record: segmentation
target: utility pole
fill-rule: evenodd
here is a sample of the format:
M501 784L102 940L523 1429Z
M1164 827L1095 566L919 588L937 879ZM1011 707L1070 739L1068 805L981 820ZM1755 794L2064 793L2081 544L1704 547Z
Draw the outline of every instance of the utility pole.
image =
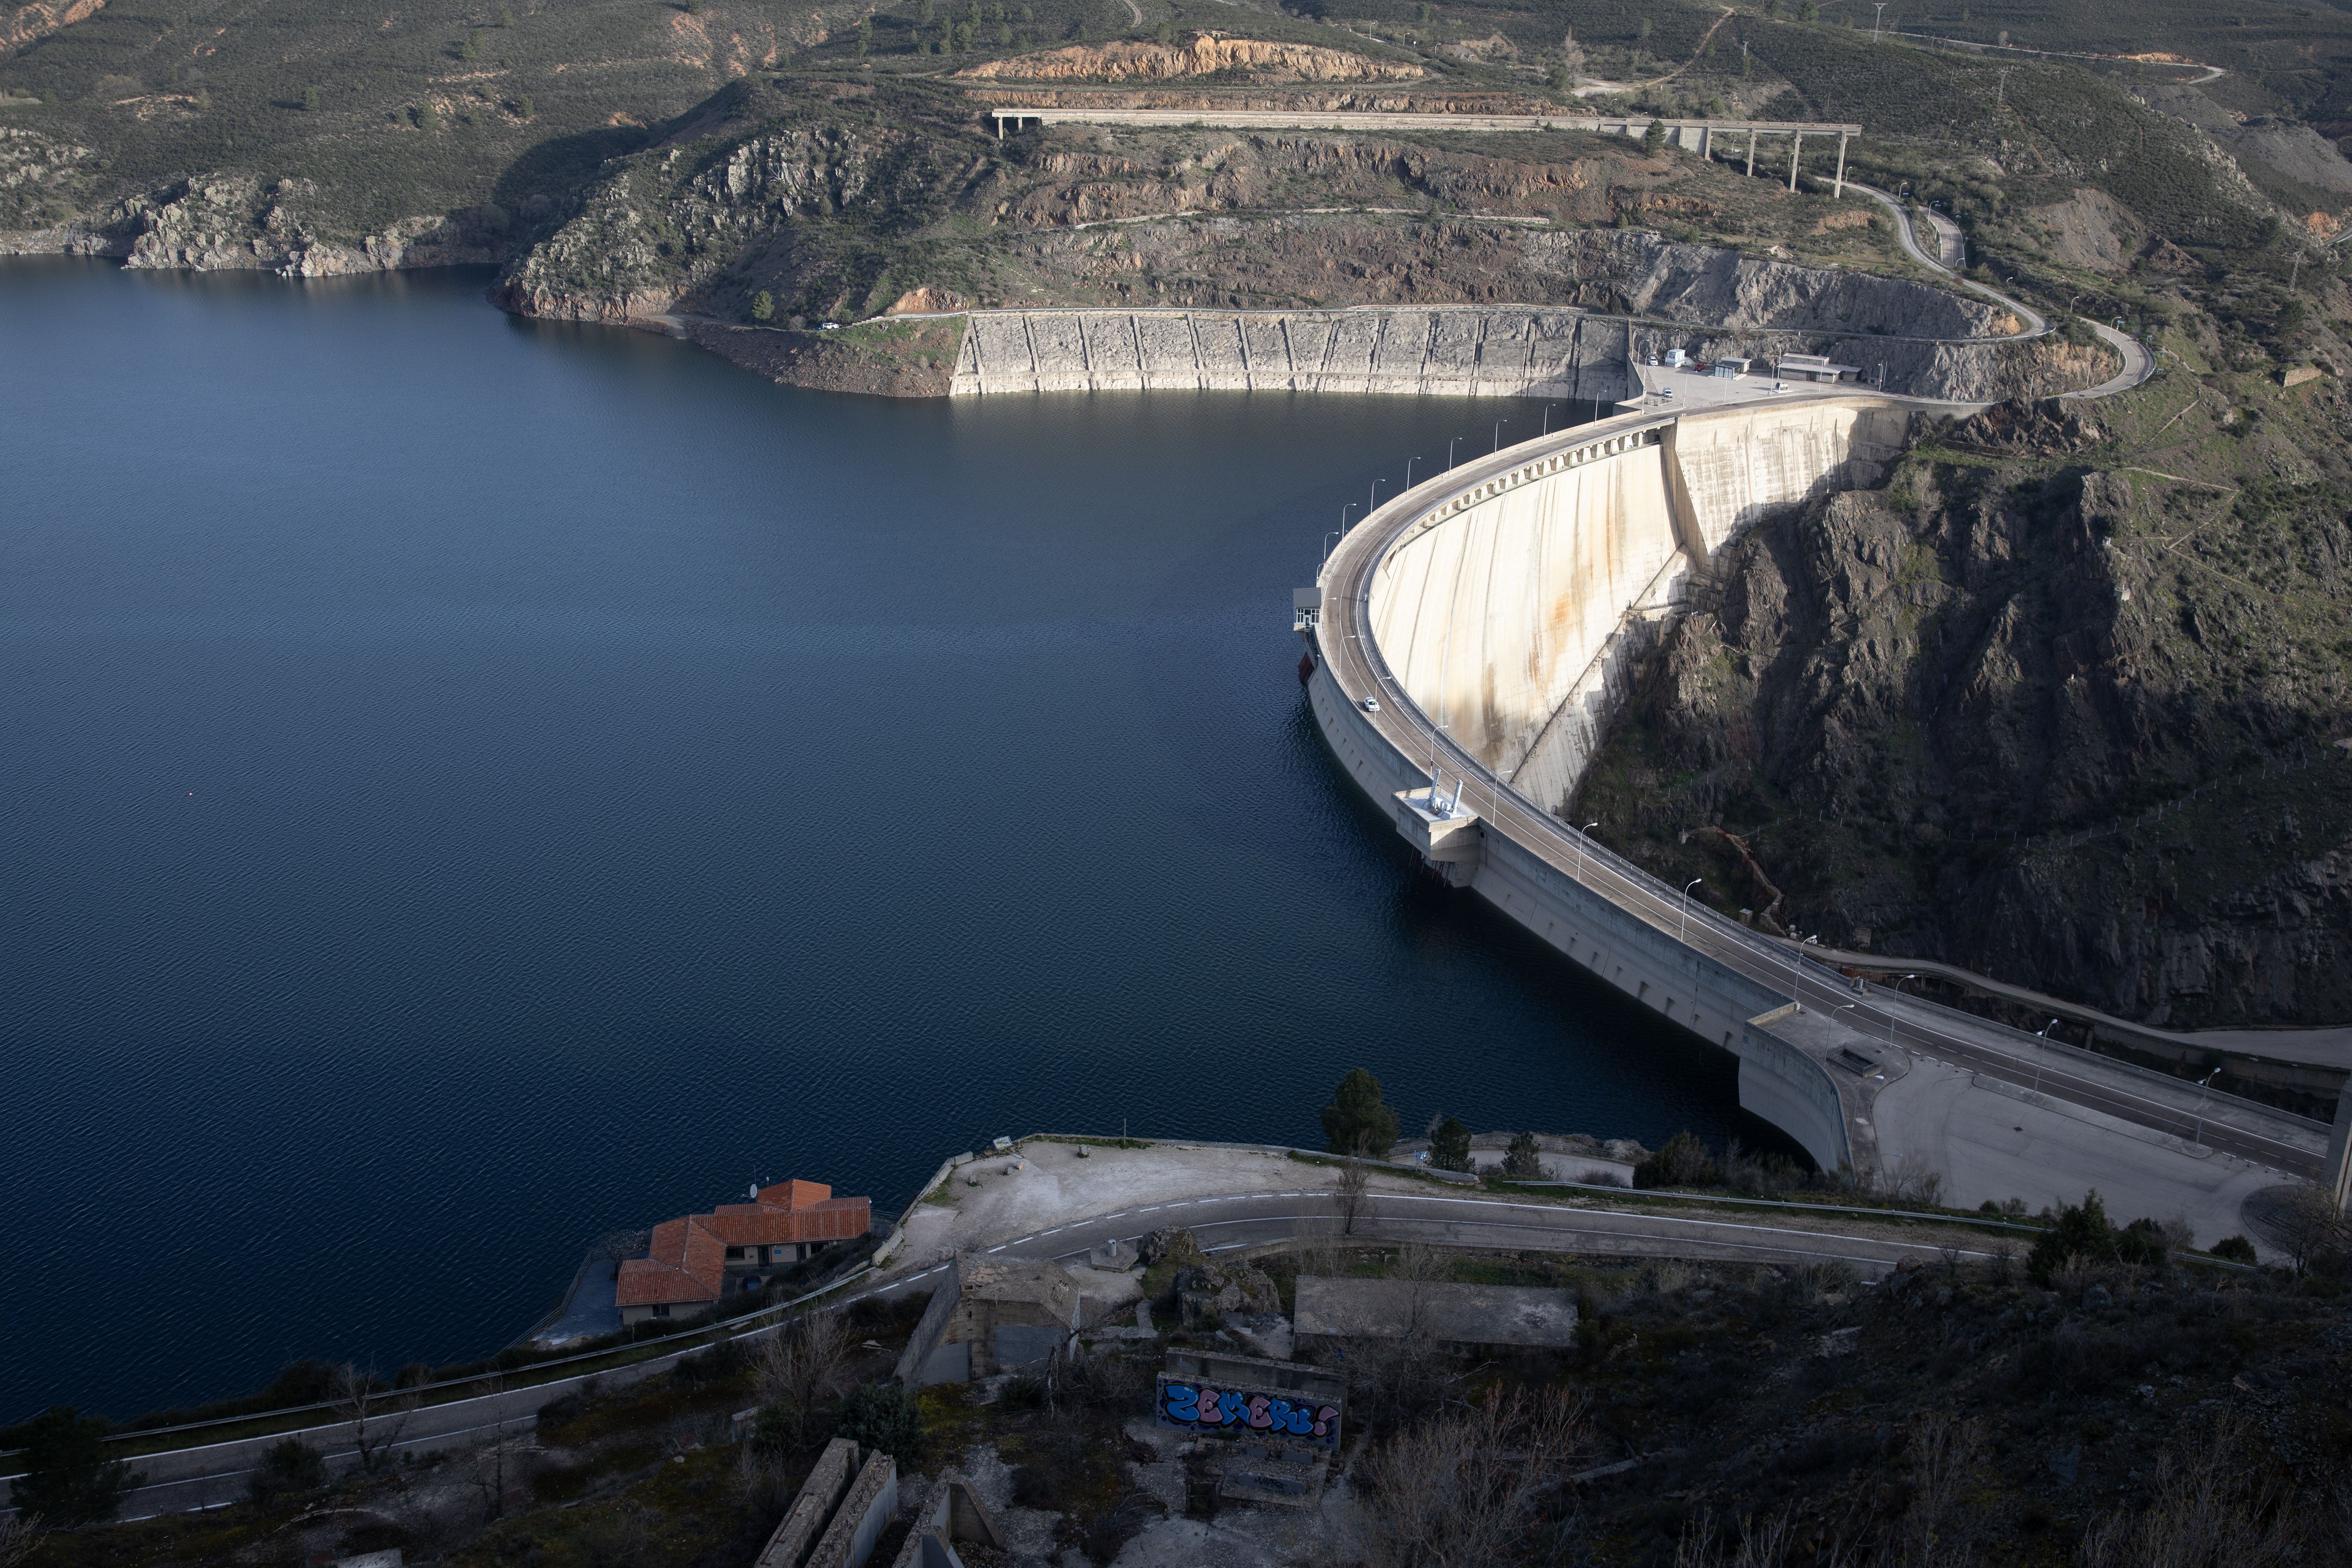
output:
M2294 255L2289 289L2290 293L2295 290L2296 280L2299 276L2300 255L2299 251Z
M1885 0L1875 0L1874 22L1873 39L1874 44L1879 40L1880 24L1885 7Z
M2002 68L1997 75L1996 113L1998 114L2003 104L2005 94L2005 79L2008 73L2007 68Z

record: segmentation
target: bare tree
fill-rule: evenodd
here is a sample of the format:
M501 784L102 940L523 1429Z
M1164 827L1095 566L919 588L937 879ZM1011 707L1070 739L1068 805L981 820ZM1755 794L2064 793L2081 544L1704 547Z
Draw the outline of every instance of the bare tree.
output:
M1492 1390L1480 1408L1441 1415L1402 1432L1366 1462L1366 1530L1359 1548L1369 1568L1486 1568L1515 1559L1532 1542L1547 1501L1587 1434L1582 1405L1558 1390L1537 1394Z
M1780 1568L1786 1563L1793 1534L1793 1520L1787 1514L1773 1515L1759 1522L1751 1516L1741 1516L1738 1522L1738 1541L1735 1547L1716 1529L1712 1515L1705 1510L1686 1524L1676 1544L1673 1568Z
M795 1447L805 1434L807 1422L825 1398L840 1391L851 1350L850 1336L842 1316L833 1312L813 1312L786 1323L761 1342L754 1363L754 1379L764 1402L782 1410L792 1424Z
M2284 1195L2270 1216L2270 1226L2297 1273L2307 1271L2315 1261L2352 1246L2352 1228L2320 1187L2300 1184Z
M1368 1195L1370 1173L1360 1157L1351 1153L1344 1158L1340 1166L1335 1191L1335 1200L1342 1224L1342 1235L1352 1236L1358 1220L1363 1213Z
M1958 1421L1946 1413L1935 1412L1914 1421L1908 1438L1913 1498L1903 1520L1901 1561L1906 1568L1932 1568L1972 1561L1950 1538L1958 1520L1958 1505L1979 1455L1980 1435L1976 1423Z
M2247 1427L2239 1418L2224 1415L2207 1430L2160 1458L2155 1474L2155 1502L2137 1518L2119 1512L2086 1534L2081 1558L2087 1568L2206 1568L2210 1564L2228 1564L2231 1568L2266 1568L2304 1559L2304 1548L2292 1521L2294 1510L2281 1507L2276 1483L2248 1451Z
M42 1531L40 1517L28 1512L0 1516L0 1568L19 1568L29 1560L38 1544Z
M485 1523L503 1516L511 1445L505 1415L497 1416L488 1436L478 1436L472 1448L473 1480L483 1499ZM494 1394L503 1392L503 1379L490 1379L490 1392Z
M350 1426L352 1440L363 1473L373 1473L398 1441L414 1400L397 1397L378 1386L372 1374L347 1362L334 1371L331 1400L338 1415Z

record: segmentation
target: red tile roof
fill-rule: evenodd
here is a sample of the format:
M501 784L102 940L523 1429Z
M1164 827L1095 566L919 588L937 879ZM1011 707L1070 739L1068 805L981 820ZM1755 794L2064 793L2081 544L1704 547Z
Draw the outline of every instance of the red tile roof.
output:
M615 1298L621 1307L715 1302L723 1290L727 1247L852 1239L870 1230L870 1200L864 1197L833 1198L829 1185L794 1180L760 1189L755 1203L720 1205L711 1213L666 1221L653 1229L648 1257L620 1263Z

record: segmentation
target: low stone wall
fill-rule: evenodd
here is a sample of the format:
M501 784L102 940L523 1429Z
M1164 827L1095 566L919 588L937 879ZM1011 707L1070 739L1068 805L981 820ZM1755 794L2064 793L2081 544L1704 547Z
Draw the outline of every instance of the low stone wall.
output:
M950 395L1161 389L1284 391L1618 400L1633 391L1626 363L1626 326L1619 320L1567 310L1517 308L1276 312L1087 310L974 312L950 381Z

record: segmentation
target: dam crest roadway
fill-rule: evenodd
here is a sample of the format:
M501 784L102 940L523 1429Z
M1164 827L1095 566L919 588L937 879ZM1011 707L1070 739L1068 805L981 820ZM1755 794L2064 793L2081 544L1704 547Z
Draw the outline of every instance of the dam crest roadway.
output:
M2039 1037L1843 974L1665 886L1554 815L1571 798L1637 660L1673 619L1713 552L1763 518L1838 490L1868 488L1900 451L1914 411L1954 412L1955 405L1826 387L1676 409L1641 405L1470 461L1391 499L1342 536L1312 586L1297 595L1296 627L1307 643L1309 703L1338 761L1442 882L1475 892L1579 966L1738 1058L1740 1104L1795 1139L1824 1168L1885 1179L1937 1175L1945 1203L2073 1203L2095 1187L2116 1213L2187 1219L2201 1245L2246 1230L2239 1211L2249 1195L2290 1181L2315 1181L2343 1204L2352 1102L2330 1126Z

